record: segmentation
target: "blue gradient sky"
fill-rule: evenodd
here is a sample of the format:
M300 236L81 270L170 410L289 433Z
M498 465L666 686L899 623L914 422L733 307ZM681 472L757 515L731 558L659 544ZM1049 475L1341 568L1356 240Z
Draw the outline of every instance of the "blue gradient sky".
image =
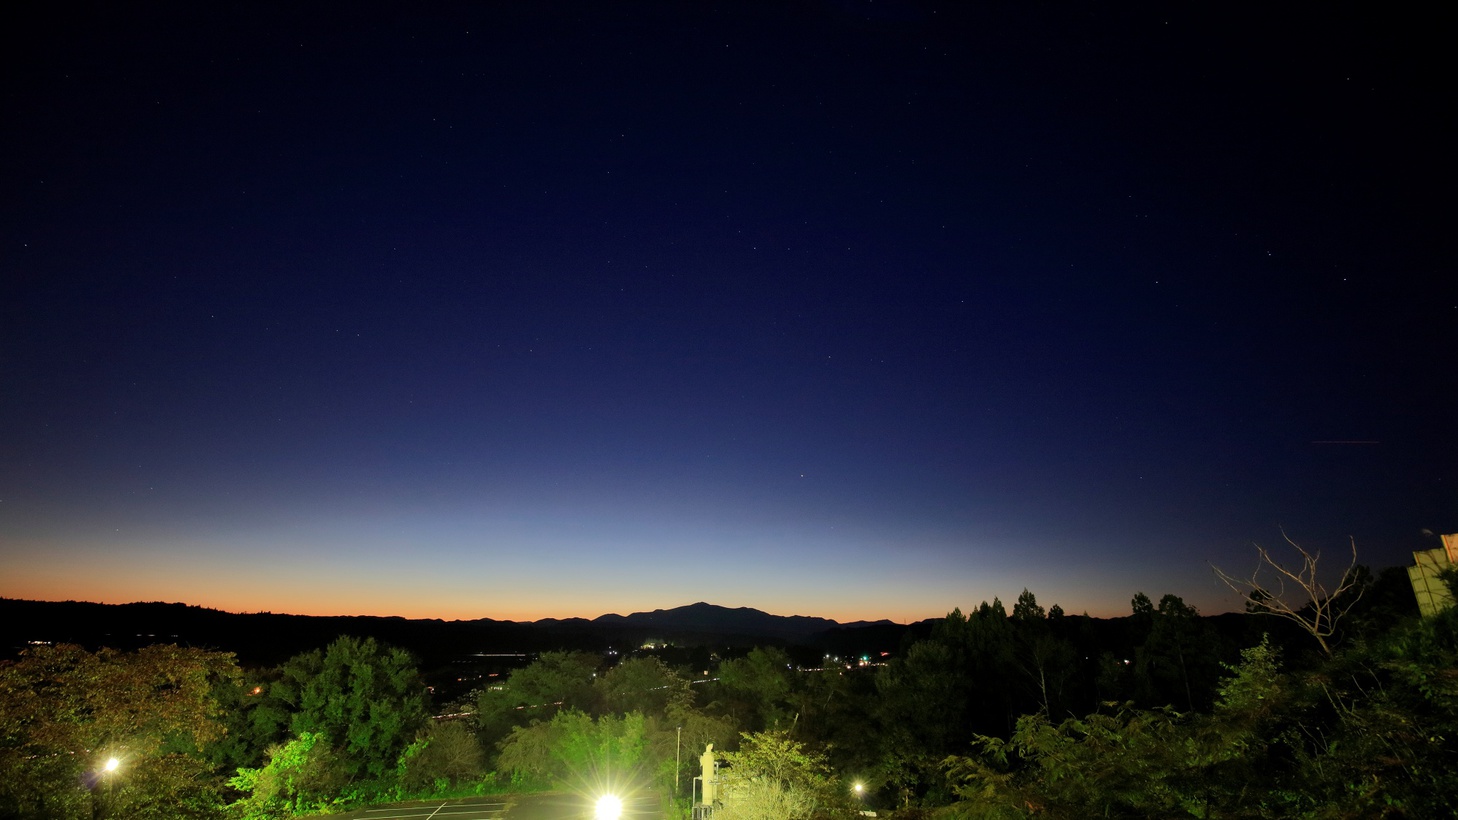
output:
M340 14L231 5L49 11L6 34L4 94L14 116L0 146L0 426L0 595L19 598L180 601L238 611L535 619L645 610L701 600L786 614L912 621L1027 589L1071 612L1122 615L1133 592L1176 593L1208 612L1235 606L1206 564L1241 567L1282 533L1340 556L1353 536L1366 563L1389 567L1432 545L1419 530L1455 530L1454 326L1458 305L1450 243L1451 133L1434 104L1449 66L1431 25L1324 7L1256 15L1252 8L845 2L764 7L428 4L417 11L367 3Z

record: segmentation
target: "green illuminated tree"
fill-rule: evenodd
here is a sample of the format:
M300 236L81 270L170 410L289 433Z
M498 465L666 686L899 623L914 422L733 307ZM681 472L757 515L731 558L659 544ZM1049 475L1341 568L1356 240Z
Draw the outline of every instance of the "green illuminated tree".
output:
M474 781L480 778L484 772L484 755L475 735L464 723L454 720L431 722L402 753L397 765L399 784L408 793L420 793L429 791L438 785L447 786Z
M535 716L549 715L561 710L589 710L595 703L594 679L599 665L598 656L583 652L544 652L531 664L512 673L506 684L505 690L512 706L522 706L534 711Z
M592 711L597 699L594 682L599 660L598 656L581 652L543 652L533 663L512 673L505 682L484 689L477 696L478 725L483 745L490 747L504 740L515 728L536 721L548 720L558 712L569 710Z
M323 733L305 732L297 737L268 749L266 765L259 768L241 767L228 784L243 793L244 797L230 807L234 815L244 820L273 820L293 817L299 814L328 812L337 801L338 796L347 783L346 766Z
M672 704L684 702L691 697L686 682L656 657L626 659L597 680L597 684L603 705L608 712L620 714L637 711L647 715L664 716Z
M93 653L73 645L35 647L25 651L17 661L0 666L0 818L76 818L102 815L135 818L183 818L212 816L221 806L220 783L202 749L223 735L216 690L240 675L232 655L167 645L151 646L131 653L105 649ZM119 761L116 770L102 775L103 763L113 756Z
M727 765L720 773L722 808L714 815L723 820L794 820L822 816L837 808L844 811L846 802L823 755L810 750L781 731L742 734L740 750L723 754Z
M790 706L796 682L790 659L783 649L777 647L761 648L756 647L744 658L730 660L721 664L718 671L718 687L728 714L742 726L759 728L787 726L793 718Z
M262 765L270 748L286 739L291 715L289 705L280 700L276 691L277 675L248 671L240 678L220 682L215 694L223 708L222 717L226 731L224 735L209 745L207 749L210 760L226 772L242 767L256 767Z
M295 699L291 727L296 737L308 733L321 733L341 751L340 761L349 776L379 779L393 772L397 757L427 720L427 694L410 655L404 650L381 646L372 638L341 637L324 650L299 655L284 664L280 687Z
M604 783L623 783L631 780L656 761L650 760L651 736L657 730L655 724L636 712L621 717L606 715L596 719L578 710L565 710L554 715L551 720L516 728L502 744L498 765L503 770L533 782L572 787L599 787Z

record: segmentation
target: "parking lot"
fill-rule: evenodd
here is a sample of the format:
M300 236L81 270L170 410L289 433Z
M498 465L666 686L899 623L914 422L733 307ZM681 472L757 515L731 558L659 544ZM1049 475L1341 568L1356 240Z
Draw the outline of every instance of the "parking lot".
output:
M436 801L421 801L374 807L332 817L353 820L591 820L593 813L592 801L585 797L568 794L539 795L486 797ZM658 820L661 816L655 799L647 798L633 801L624 806L622 820Z
M507 809L511 806L511 799L498 797L416 802L374 807L353 812L342 816L355 820L423 820L428 817L437 820L493 820L504 817Z

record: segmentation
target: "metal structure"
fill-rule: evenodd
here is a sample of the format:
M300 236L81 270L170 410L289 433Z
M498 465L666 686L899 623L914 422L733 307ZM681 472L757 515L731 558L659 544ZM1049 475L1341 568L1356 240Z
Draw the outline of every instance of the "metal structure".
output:
M1437 576L1446 569L1458 567L1458 533L1441 535L1443 546L1436 549L1413 552L1415 565L1407 568L1408 573L1422 616L1429 617L1454 605L1455 600L1446 583Z

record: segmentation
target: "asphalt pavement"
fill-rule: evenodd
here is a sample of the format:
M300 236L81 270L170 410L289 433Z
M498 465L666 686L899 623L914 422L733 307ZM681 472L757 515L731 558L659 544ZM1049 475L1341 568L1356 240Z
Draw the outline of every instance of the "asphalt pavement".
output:
M570 794L541 794L536 795L481 797L455 800L420 801L373 807L331 817L335 820L593 820L594 805L587 797ZM662 815L654 798L642 798L625 803L621 820L661 820Z

